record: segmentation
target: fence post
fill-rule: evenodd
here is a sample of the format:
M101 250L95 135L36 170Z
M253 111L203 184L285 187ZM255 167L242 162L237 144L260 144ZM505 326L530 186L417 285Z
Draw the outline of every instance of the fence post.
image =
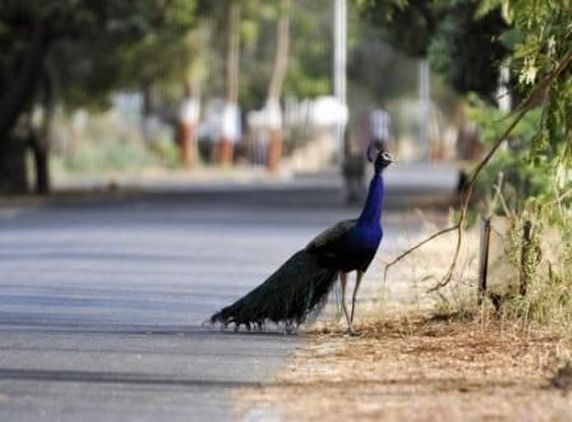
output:
M489 248L491 224L491 218L482 217L481 222L480 252L479 270L478 291L478 304L480 305L486 294L487 286L488 261L489 255Z
M532 225L530 221L526 220L523 226L523 240L521 253L520 272L520 295L524 296L526 293L528 285L528 281L529 275L526 267L529 260L529 256L531 247L532 233Z

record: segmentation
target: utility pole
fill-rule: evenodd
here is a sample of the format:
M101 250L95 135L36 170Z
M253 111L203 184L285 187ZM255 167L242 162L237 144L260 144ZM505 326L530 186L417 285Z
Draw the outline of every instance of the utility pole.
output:
M339 120L336 131L338 146L338 157L339 163L343 163L345 150L344 145L344 140L348 114L347 109L347 93L346 95L347 79L346 71L347 65L347 0L335 0L334 7L334 61L333 65L334 75L334 94L341 108L339 116Z
M428 59L424 58L419 60L418 65L419 97L419 139L422 150L428 153L430 151L428 127L429 125L430 90L430 73Z

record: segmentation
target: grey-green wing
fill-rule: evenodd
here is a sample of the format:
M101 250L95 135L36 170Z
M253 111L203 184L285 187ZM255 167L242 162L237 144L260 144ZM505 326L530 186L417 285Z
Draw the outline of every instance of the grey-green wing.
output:
M310 242L305 249L299 251L294 255L260 285L238 300L212 316L210 320L213 323L219 322L224 325L233 324L237 327L244 324L248 329L254 324L260 326L267 320L278 322L301 324L308 317L316 314L325 302L332 286L337 279L340 270L336 266L323 264L328 261L337 262L339 254L343 252L343 246L346 234L356 224L356 220L345 220L324 231Z
M319 252L322 251L329 251L336 250L340 242L356 223L357 219L352 219L348 220L344 220L329 228L324 231L317 236L306 246L306 250Z

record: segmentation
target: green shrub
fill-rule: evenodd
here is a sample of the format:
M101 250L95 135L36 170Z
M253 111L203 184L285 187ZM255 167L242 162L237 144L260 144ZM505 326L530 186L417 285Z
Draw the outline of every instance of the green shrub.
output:
M81 143L74 153L66 156L56 156L54 160L56 169L59 169L69 173L92 174L109 171L120 171L124 172L135 171L151 166L159 166L163 165L174 166L176 162L176 149L172 150L163 147L158 149L158 151L152 151L140 143L133 141L107 141L99 143L93 143L87 142Z

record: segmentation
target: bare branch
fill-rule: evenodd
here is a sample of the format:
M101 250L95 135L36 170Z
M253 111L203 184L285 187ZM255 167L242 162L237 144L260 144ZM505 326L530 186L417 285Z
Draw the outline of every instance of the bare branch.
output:
M405 251L386 265L384 271L384 283L386 280L387 273L389 268L396 264L407 256L427 243L438 237L451 231L456 230L458 224L454 224L456 225L441 230L433 234Z

